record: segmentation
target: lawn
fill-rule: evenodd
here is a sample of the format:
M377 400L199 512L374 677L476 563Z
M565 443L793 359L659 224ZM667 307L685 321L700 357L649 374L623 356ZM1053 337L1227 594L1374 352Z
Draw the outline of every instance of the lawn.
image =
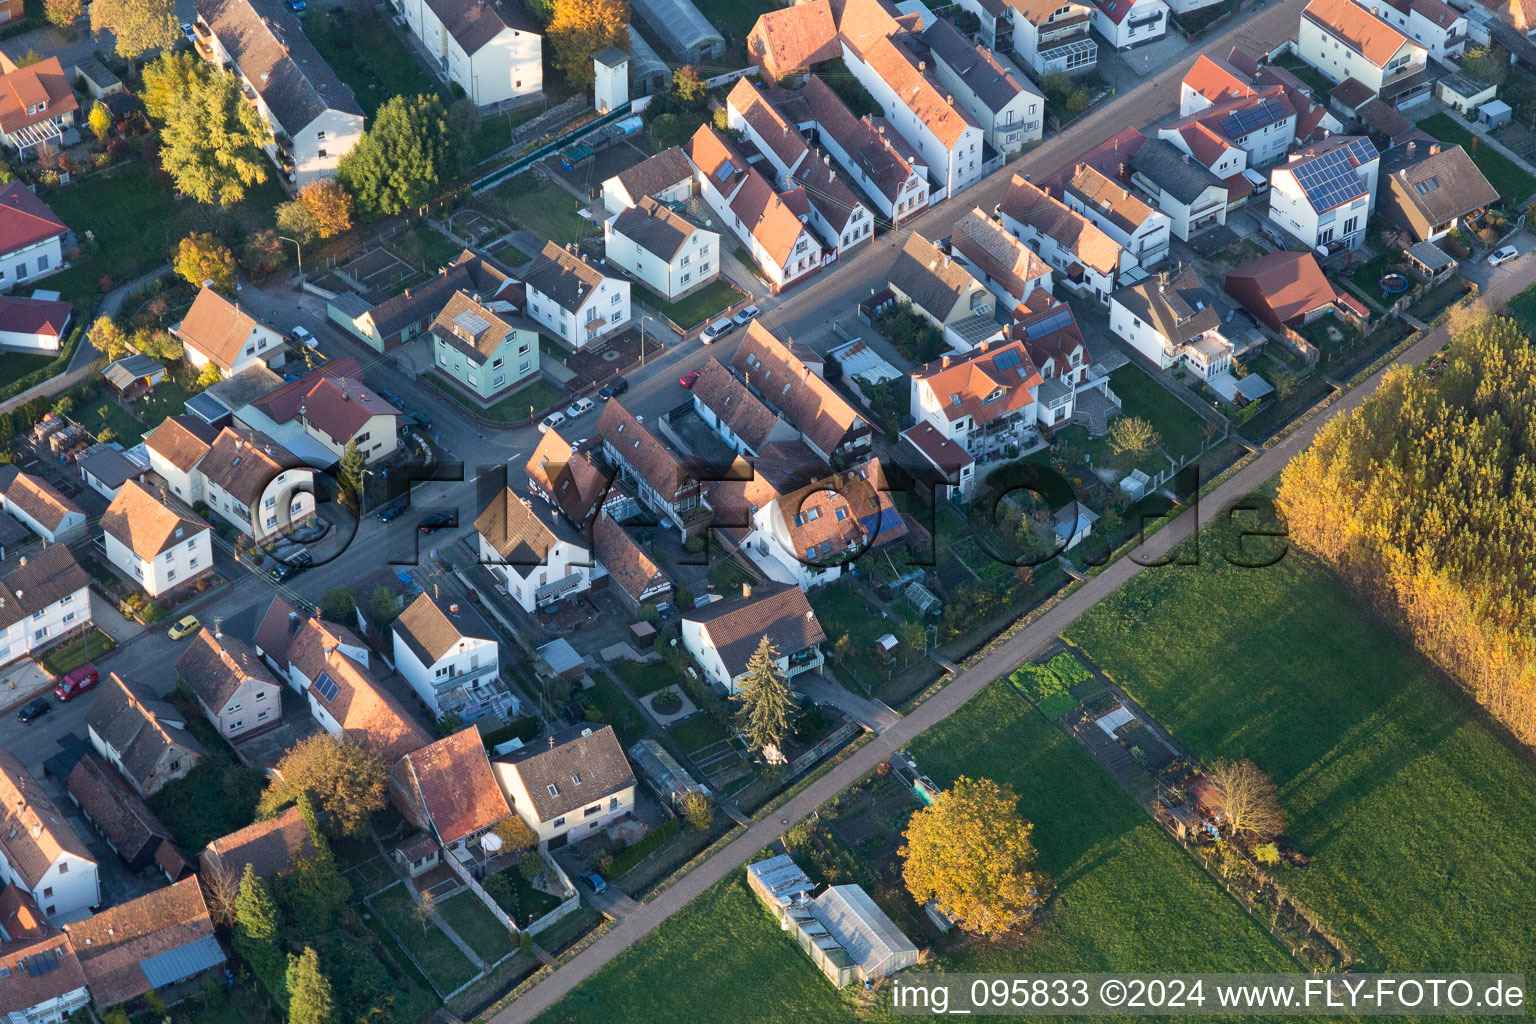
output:
M583 204L561 186L552 182L543 184L536 182L531 174L520 174L481 197L494 212L514 221L516 225L540 237L563 245L597 232L598 226L578 213Z
M678 683L678 676L664 661L638 662L622 659L613 664L612 668L636 697L642 697Z
M1402 293L1388 293L1381 286L1381 278L1387 274L1392 266L1404 262L1401 254L1388 251L1379 254L1356 268L1351 276L1352 282L1372 299L1384 307L1392 304Z
M115 641L100 629L94 626L80 637L54 646L41 659L44 669L55 676L63 675L96 658L100 657L117 646Z
M617 685L604 674L593 674L594 686L580 691L579 698L597 713L599 722L613 726L622 746L627 747L644 736L648 729L647 724L641 713Z
M697 4L698 9L730 43L737 47L742 46L756 21L764 13L779 9L780 5L769 0L700 0Z
M1527 336L1536 337L1536 284L1526 288L1507 301L1505 310L1506 314L1519 322Z
M56 355L34 355L25 353L5 351L0 353L0 382L10 382L48 366L54 359Z
M70 415L94 436L100 437L104 429L109 428L114 432L116 438L126 449L137 445L148 427L133 417L133 415L103 394L99 393L88 402L77 402Z
M1328 98L1336 84L1303 60L1293 54L1286 54L1274 63L1278 66L1284 68L1294 74L1312 89L1319 102L1326 103Z
M516 945L508 930L482 902L476 894L466 889L439 903L438 908L444 918L458 935L488 964L494 963L514 950Z
M729 734L712 715L701 712L668 727L667 731L682 750L690 755L710 745L729 738Z
M510 243L495 251L494 257L511 268L518 268L527 263L532 258Z
M1123 402L1123 413L1128 416L1139 416L1150 421L1159 434L1161 446L1173 457L1178 458L1195 453L1206 438L1206 421L1158 382L1136 366L1128 364L1110 373L1110 387Z
M1447 113L1441 112L1420 121L1417 126L1445 143L1461 145L1468 153L1490 183L1510 206L1521 206L1536 194L1536 179L1492 146L1482 143L1477 136Z
M324 59L353 91L365 115L371 120L378 108L393 96L435 95L439 90L417 59L391 29L386 19L378 16L352 18L343 7L329 7L324 10L311 10L303 19L305 33Z
M522 876L518 866L504 869L497 877L505 878L511 886L511 901L493 893L504 911L521 926L525 926L560 906L561 899L536 887ZM538 856L535 852L524 856Z
M724 278L719 278L706 286L674 303L668 303L652 292L638 285L633 288L635 298L654 311L666 317L679 327L686 330L704 322L744 298L745 294Z
M482 408L456 387L427 377L444 393L450 396L478 416L499 423L526 423L530 417L530 412L536 413L569 400L569 395L565 390L541 377L509 396L488 407Z
M710 566L707 573L708 580L718 593L725 595L740 593L742 585L752 583L752 578L736 559L731 557L721 557Z
M845 634L851 636L858 659L865 659L872 655L874 643L879 637L892 632L899 623L869 612L866 599L851 582L840 580L825 586L814 588L808 596L811 605L829 640L834 643Z
M1167 567L1143 573L1068 629L1067 635L1201 758L1249 757L1276 779L1286 814L1287 833L1311 865L1281 871L1279 878L1362 958L1361 970L1497 970L1536 962L1536 864L1528 857L1531 821L1536 821L1536 781L1526 751L1515 751L1433 667L1371 619L1361 600L1311 559L1292 551L1269 569L1240 570L1216 557L1221 536L1208 532L1202 545L1204 565Z
M993 685L910 747L923 771L945 786L961 773L1008 782L1022 795L1021 808L1034 824L1041 865L1058 887L1041 925L1024 944L971 942L939 954L937 968L947 972L1020 971L1287 971L1296 967L1279 947L1247 916L1059 730L1050 725L1004 683ZM887 1020L883 999L871 1004L856 985L838 992L779 929L737 872L709 890L538 1019L544 1024L589 1021L664 1022L683 1018L699 992L709 992L709 1019L738 1022ZM678 986L678 964L688 964L689 984ZM913 937L920 947L929 944L927 935Z
M398 940L444 994L454 991L474 978L478 972L474 966L434 922L428 921L425 928L414 916L414 903L401 883L393 886L369 900L372 908L387 924Z

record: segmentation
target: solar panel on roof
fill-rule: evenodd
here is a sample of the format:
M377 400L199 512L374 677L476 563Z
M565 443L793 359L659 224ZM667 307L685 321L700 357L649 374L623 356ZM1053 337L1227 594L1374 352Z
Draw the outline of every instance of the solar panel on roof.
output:
M1233 138L1240 137L1264 125L1280 120L1284 112L1282 107L1275 100L1265 99L1259 102L1234 111L1223 118L1220 123L1224 132Z
M1072 315L1069 308L1065 307L1056 311L1036 322L1030 324L1026 329L1031 341L1064 328L1072 321Z
M1336 149L1317 157L1294 169L1293 173L1314 208L1320 212L1368 195L1368 189L1353 165L1350 156L1353 146Z
M470 333L477 335L488 329L490 323L482 317L472 312L466 311L453 318L455 323Z
M1000 353L994 358L993 363L996 368L1001 370L1018 365L1020 361L1018 350L1010 349Z
M322 671L315 681L315 688L323 699L327 702L333 701L339 691L339 686L326 672Z
M29 975L35 978L50 973L59 968L59 961L50 953L41 953L26 958L24 962Z

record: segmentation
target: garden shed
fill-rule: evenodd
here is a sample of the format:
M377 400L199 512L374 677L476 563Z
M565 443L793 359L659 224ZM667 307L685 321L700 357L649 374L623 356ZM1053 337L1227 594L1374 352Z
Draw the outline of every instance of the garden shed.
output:
M631 8L639 13L647 28L682 61L692 64L704 63L724 55L725 41L721 35L690 0L635 0Z
M538 648L536 652L547 664L554 675L575 679L579 679L585 672L585 663L581 656L565 638L558 638L553 641Z
M868 981L877 980L916 963L918 958L917 947L878 906L863 888L857 885L840 885L830 887L812 902L812 913L853 960L862 979Z
M1506 125L1511 122L1513 113L1511 106L1503 100L1495 99L1481 105L1478 109L1478 117L1484 126L1491 129Z
M653 738L645 738L632 745L628 751L629 758L650 785L658 797L676 806L689 792L698 791L707 795L711 792L708 787L699 783Z

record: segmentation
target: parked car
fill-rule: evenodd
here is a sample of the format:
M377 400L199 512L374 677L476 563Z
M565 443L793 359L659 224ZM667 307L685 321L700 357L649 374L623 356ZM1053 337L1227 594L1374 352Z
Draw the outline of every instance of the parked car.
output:
M598 873L590 873L585 876L586 883L591 887L595 894L601 894L607 891L607 883Z
M730 318L721 318L708 325L702 333L701 342L706 345L711 344L716 340L733 330L736 325Z
M418 411L413 411L407 415L410 423L424 430L430 430L433 422L430 416L426 413Z
M405 409L405 402L399 395L391 391L383 389L375 389L376 393L398 409Z
M408 502L402 499L397 499L386 504L377 510L376 517L380 522L387 523L407 511L409 507Z
M312 566L314 562L311 552L304 548L300 548L278 558L279 562L298 568L307 568Z
M296 326L292 328L291 334L293 339L307 347L315 349L318 345L318 341L312 333L302 326Z
M180 22L180 30L189 43L196 44L196 35L194 27L191 23Z
M576 418L594 408L596 403L591 398L580 397L565 409L565 415L568 420Z
M617 397L627 392L629 388L629 383L625 377L617 377L598 391L598 400L607 401L612 398Z
M700 377L700 371L694 369L682 376L679 380L681 386L691 389Z
M443 511L428 515L419 524L420 533L430 535L442 529L457 527L458 523L457 512Z
M297 574L302 571L303 567L284 562L279 562L271 572L271 577L274 582L279 583L283 583Z
M761 314L760 308L755 305L750 305L736 313L733 319L737 325L744 326Z
M187 615L170 627L168 635L171 640L178 641L189 637L200 629L200 623L197 617L193 615Z
M62 702L66 702L96 686L100 680L97 668L89 662L78 667L61 678L54 688L54 694Z
M287 0L287 4L295 13L301 13L305 11L307 6L306 0Z
M1493 266L1498 266L1502 264L1513 260L1519 257L1520 253L1516 247L1512 246L1505 246L1496 250L1487 257L1487 262Z
M557 411L550 414L543 420L539 424L538 429L541 434L546 433L551 429L555 429L567 421L564 412Z
M46 698L38 698L23 707L16 717L22 724L28 724L47 713L52 708Z

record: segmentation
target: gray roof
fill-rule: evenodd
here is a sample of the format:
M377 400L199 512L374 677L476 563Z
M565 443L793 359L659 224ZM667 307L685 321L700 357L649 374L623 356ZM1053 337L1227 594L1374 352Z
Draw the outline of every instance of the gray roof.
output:
M1390 175L1399 190L1419 211L1430 225L1440 225L1499 201L1499 194L1461 146L1447 146L1432 154L1429 146L1419 141L1410 155L1410 145L1393 147L1383 159L1382 173Z
M671 262L696 230L694 225L680 215L643 195L636 206L625 209L616 216L613 222L613 230L629 239L642 249L667 263Z
M703 625L727 672L734 678L744 673L762 638L767 637L781 656L789 656L824 642L827 638L802 590L795 584L771 584L753 588L752 596L739 599L718 601L685 613L683 619Z
M1204 166L1163 139L1149 137L1130 159L1131 168L1153 182L1164 192L1186 205L1195 202L1205 190L1213 186L1224 188L1222 180Z
M121 390L126 388L139 378L152 376L156 373L164 373L165 367L160 363L147 355L133 354L110 364L102 372L108 381Z
M952 69L988 109L996 114L1023 92L1032 92L1009 69L1005 67L984 47L970 43L946 19L936 19L923 35L934 56Z
M514 766L527 791L539 821L547 821L565 815L635 784L634 774L611 726L578 726L537 741L498 759Z
M1140 319L1147 322L1174 345L1178 345L1220 328L1221 321L1212 296L1205 288L1193 267L1187 266L1175 274L1162 273L1114 293L1114 299Z
M328 109L363 117L363 112L350 88L342 82L304 34L298 18L281 0L195 0L193 6L290 136L307 126Z
M914 233L909 235L900 252L896 255L888 273L888 283L907 296L913 304L942 321L947 320L956 305L971 286L978 283L962 264L953 260L932 243Z
M184 728L186 718L163 701L135 693L115 675L104 681L87 720L88 727L119 755L121 772L141 791L166 750L178 746L196 758L206 753L200 742Z
M693 172L691 165L680 147L673 146L630 167L616 175L618 181L628 194L632 202L646 195L654 196L683 182L690 181Z
M330 307L354 319L370 311L373 307L363 298L354 291L343 291L327 302Z
M592 56L594 61L610 69L617 68L628 63L629 55L616 46L610 45L597 50Z
M93 56L79 62L75 67L77 74L82 75L98 87L103 89L122 84L120 78L107 67L99 58Z
M126 457L121 448L114 442L94 445L77 456L76 463L81 470L88 473L109 488L117 488L129 480L141 477L149 471Z
M1406 250L1406 254L1433 272L1456 263L1454 259L1434 244L1428 241L1415 243Z
M0 561L0 630L4 630L20 620L89 585L89 577L80 567L65 544L52 544L42 549Z
M816 886L788 854L780 854L748 865L746 869L749 879L749 883L761 898L771 899L780 906L786 906L798 896L808 895Z
M547 241L538 258L534 260L530 269L524 273L524 281L527 286L538 291L566 310L572 312L578 311L594 290L601 285L606 276L599 268L587 262L580 256L568 251L552 241Z
M878 978L917 962L918 948L875 903L859 885L838 885L830 887L812 902L811 913L840 944L867 978Z
M392 625L395 636L405 644L424 666L431 666L466 638L495 641L495 635L478 612L468 604L451 605L452 611L446 611L426 593L422 593L400 613Z
M473 55L505 29L542 35L542 31L524 11L517 0L494 0L488 3L483 0L427 0L428 5L437 16L445 28L468 54Z
M724 38L690 0L636 0L632 7L646 23L676 55L685 57L699 49L709 47L724 50Z
M185 944L143 960L140 966L151 988L160 988L186 979L225 962L225 956L215 935L206 935Z

